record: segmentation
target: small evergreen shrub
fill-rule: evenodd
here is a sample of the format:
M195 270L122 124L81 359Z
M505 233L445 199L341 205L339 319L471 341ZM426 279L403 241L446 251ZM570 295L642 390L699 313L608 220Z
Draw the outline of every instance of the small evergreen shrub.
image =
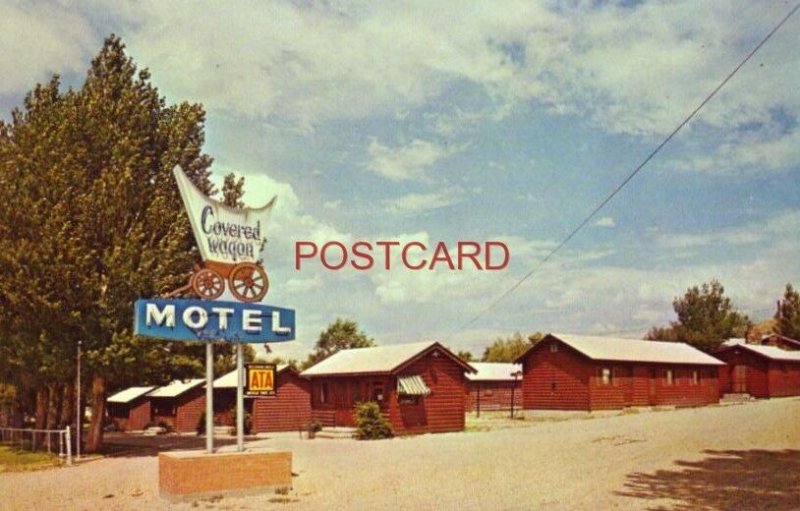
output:
M357 404L355 408L356 428L355 438L363 440L389 438L393 436L393 432L390 424L381 413L378 403L373 401L368 401Z

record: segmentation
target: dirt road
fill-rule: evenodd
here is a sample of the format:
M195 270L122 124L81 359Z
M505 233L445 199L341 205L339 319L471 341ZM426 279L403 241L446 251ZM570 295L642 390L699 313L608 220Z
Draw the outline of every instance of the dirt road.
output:
M790 398L693 409L656 411L554 421L531 421L529 426L490 431L433 435L369 442L346 440L299 440L296 434L280 434L247 445L292 450L294 458L294 486L287 495L270 494L170 504L158 497L156 457L149 455L108 458L69 468L30 473L0 474L0 509L247 509L316 510L437 509L470 510L589 509L709 510L726 509L800 509L800 398Z

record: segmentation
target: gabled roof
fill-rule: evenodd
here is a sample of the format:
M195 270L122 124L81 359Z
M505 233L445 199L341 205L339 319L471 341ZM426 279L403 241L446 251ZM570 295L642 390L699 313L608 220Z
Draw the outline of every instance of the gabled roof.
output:
M107 399L107 402L114 403L128 403L146 394L156 387L152 386L135 386L118 392L114 394Z
M514 381L513 372L521 372L522 369L520 364L510 363L469 362L471 366L477 370L476 374L466 374L467 379L471 381Z
M771 333L773 334L764 335L760 341L763 345L768 340L772 338L777 338L786 343L790 345L795 346L800 350L800 341L794 339L777 333Z
M333 376L379 374L394 374L423 356L435 351L451 359L461 366L467 372L474 372L473 368L468 364L462 361L446 348L437 342L425 342L421 343L413 343L341 350L324 360L302 372L301 376L313 377L318 376Z
M206 379L200 378L183 381L176 380L164 386L158 388L149 393L147 397L176 397L204 383Z
M724 348L719 351L728 351L735 348L742 348L748 350L771 360L800 362L800 351L794 351L786 350L772 346L757 345L751 344L742 344Z
M516 360L521 362L530 351L546 341L553 339L560 341L592 360L682 364L715 365L724 365L724 363L687 344L682 343L640 340L604 337L551 333Z
M236 376L237 371L234 368L234 370L214 380L213 384L213 388L233 388L235 389L237 385ZM282 372L286 369L292 367L287 364L278 364L276 370L278 374Z

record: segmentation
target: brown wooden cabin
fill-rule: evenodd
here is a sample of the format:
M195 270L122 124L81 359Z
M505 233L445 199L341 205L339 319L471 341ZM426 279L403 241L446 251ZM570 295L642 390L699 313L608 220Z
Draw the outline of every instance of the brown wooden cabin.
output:
M147 394L156 387L151 386L143 387L130 387L114 394L107 399L107 412L110 419L119 431L132 431L143 430L151 422L151 403Z
M470 365L478 372L466 374L467 381L465 386L466 396L466 411L471 412L506 410L511 410L512 402L515 408L522 408L522 380L521 365L509 363L470 362Z
M174 381L167 385L156 389L148 394L152 406L151 420L156 425L164 423L170 426L177 432L196 432L200 418L205 410L205 396L204 379L200 378L184 381Z
M244 398L245 411L252 416L252 433L284 431L295 431L306 428L311 419L310 392L310 382L306 378L302 378L293 366L282 364L277 367L275 396ZM235 370L214 381L214 398L215 420L217 424L234 426L231 410L236 407L236 372Z
M620 409L631 406L673 405L678 406L700 406L718 402L720 394L718 374L722 362L686 344L559 334L549 334L516 360L523 365L523 405L525 409L588 410Z
M440 432L463 431L465 423L465 373L474 372L473 368L437 342L428 342L342 350L300 374L311 380L311 415L325 426L355 426L354 407L358 402L376 401L397 435Z
M776 347L784 350L795 351L800 351L800 341L775 333L764 335L758 343L762 345Z
M724 345L714 354L728 365L720 373L720 386L723 393L746 393L759 398L779 397L800 395L800 351L790 351L771 346L757 345L741 343L730 345Z

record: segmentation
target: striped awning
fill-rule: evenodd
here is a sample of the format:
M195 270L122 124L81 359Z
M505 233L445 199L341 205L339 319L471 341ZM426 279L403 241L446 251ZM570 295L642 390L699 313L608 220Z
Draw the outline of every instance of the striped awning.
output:
M398 394L402 395L423 396L430 395L431 391L424 381L422 377L418 375L412 375L410 376L404 376L398 377Z

